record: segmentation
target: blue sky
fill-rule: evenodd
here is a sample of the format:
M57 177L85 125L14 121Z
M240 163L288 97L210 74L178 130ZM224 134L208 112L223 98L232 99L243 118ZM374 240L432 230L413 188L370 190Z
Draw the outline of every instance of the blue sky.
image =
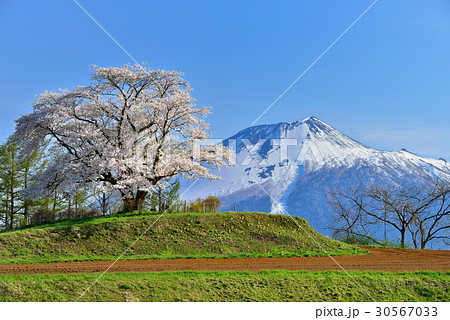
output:
M78 0L138 62L148 61L151 67L183 71L194 89L193 94L199 105L213 106L213 114L208 118L214 138L225 138L249 126L374 0L266 1L176 1L94 1ZM450 0L380 0L257 124L299 120L314 115L357 140L373 147L390 150L405 148L420 155L450 158ZM34 96L46 90L68 88L89 83L90 65L119 66L133 62L72 0L40 1L0 0L0 60L1 66L0 89L0 139L4 141L14 128L14 120L20 115L30 111Z

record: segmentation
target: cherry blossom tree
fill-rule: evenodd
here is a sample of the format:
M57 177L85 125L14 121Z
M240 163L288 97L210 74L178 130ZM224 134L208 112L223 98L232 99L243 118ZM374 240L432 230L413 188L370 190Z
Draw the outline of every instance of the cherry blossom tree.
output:
M157 186L170 178L180 174L188 178L200 178L215 179L220 178L210 173L208 168L215 167L228 166L232 158L231 150L221 145L200 146L195 142L209 138L208 126L203 118L210 113L210 107L195 108L190 86L182 77L183 74L175 71L155 70L146 67L126 65L122 67L103 68L95 66L91 77L92 81L90 85L77 87L71 91L45 92L37 97L32 112L18 118L12 140L21 141L24 156L37 148L45 148L54 160L39 177L39 184L35 184L29 192L37 196L44 196L56 188L74 192L82 186L90 185L97 188L106 185L120 191L124 204L124 211L136 210L147 194Z

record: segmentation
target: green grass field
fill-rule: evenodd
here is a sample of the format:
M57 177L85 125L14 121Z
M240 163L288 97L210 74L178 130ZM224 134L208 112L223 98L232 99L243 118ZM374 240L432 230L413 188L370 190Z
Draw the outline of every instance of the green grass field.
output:
M175 258L207 258L256 257L321 256L325 254L289 216L260 213L233 213L210 213L208 214L188 213L168 214L162 217L127 253L123 259ZM63 261L109 260L116 259L145 230L157 219L157 215L149 213L143 215L135 214L128 214L80 220L67 220L0 234L0 263L23 263ZM318 233L310 227L307 221L301 218L295 217L298 223L311 235L332 255L342 255L363 254L367 252L358 247L332 240Z
M319 301L371 301L369 296L350 279L345 273L336 271L323 272L265 271L257 273L249 272L184 272L145 273L119 273L105 274L97 284L83 297L80 301ZM450 273L432 272L399 273L377 272L351 272L351 274L370 294L376 301L450 301ZM99 274L79 274L77 275L0 275L0 301L73 301L97 278Z
M180 272L145 273L106 273L81 301L371 301L370 297L344 273L339 271L319 272L295 271L231 272L211 272L186 271ZM137 242L124 258L129 259L170 258L200 258L320 256L325 254L312 239L288 216L259 213L179 213L165 215ZM150 213L142 214L131 213L122 215L79 220L67 220L0 234L0 263L10 263L115 259L145 230L157 219L158 215ZM450 273L438 272L395 273L383 272L355 272L350 273L377 301L450 301ZM74 301L100 274L49 275L0 275L0 301ZM363 254L367 252L357 247L332 240L318 233L310 227L306 220L295 217L296 221L330 253L335 255Z

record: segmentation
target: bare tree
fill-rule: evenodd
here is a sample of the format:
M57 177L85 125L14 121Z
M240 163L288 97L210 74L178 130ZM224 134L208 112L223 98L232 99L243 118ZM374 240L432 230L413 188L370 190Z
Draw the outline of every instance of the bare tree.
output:
M399 233L401 247L405 247L408 231L415 247L423 249L433 240L441 240L449 243L449 235L447 231L450 227L449 223L450 211L450 188L447 182L435 181L427 185L417 185L383 186L375 185L367 188L359 187L342 191L342 190L330 192L331 199L330 203L335 215L331 228L335 235L343 235L351 241L355 240L355 236L367 238L378 244L375 236L378 232L380 225L388 226Z
M99 210L103 216L104 215L111 214L114 209L118 210L118 206L119 200L118 202L119 195L112 189L106 186L102 186L104 187L96 190L92 193L92 197L93 197L95 201L92 205L93 208Z
M436 181L432 186L428 188L426 196L422 201L423 203L422 207L414 213L414 219L409 228L415 248L425 249L430 242L434 240L440 240L447 244L449 243L450 235L447 231L450 229L450 188L449 184L441 181Z
M335 214L331 218L329 226L333 233L333 237L349 243L360 244L376 243L380 244L382 243L375 238L376 231L373 227L373 223L364 212L362 208L365 207L366 198L364 196L365 191L361 185L355 188L339 189L334 189L328 192L329 198L328 204Z
M392 187L382 187L377 185L366 189L364 196L368 198L368 205L361 207L365 214L375 219L375 222L380 222L391 226L400 233L400 246L405 248L406 240L406 235L410 226L414 219L415 213L421 210L421 195L424 189L413 187L404 186Z

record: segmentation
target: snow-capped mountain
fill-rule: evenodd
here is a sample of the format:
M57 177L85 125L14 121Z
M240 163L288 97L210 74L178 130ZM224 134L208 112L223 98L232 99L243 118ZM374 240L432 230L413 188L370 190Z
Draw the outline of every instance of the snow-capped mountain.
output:
M366 146L354 140L315 117L310 117L303 120L289 123L284 122L276 124L255 126L243 130L222 142L236 150L236 166L223 169L217 173L223 180L197 181L183 196L184 200L213 195L218 196L222 202L221 211L232 210L234 203L239 211L261 211L279 213L282 205L290 214L305 217L315 228L323 230L327 215L327 190L341 186L379 183L383 184L418 183L437 176L450 180L450 164L444 160L431 159L420 157L403 149L397 152L377 150ZM190 187L188 182L184 187Z

